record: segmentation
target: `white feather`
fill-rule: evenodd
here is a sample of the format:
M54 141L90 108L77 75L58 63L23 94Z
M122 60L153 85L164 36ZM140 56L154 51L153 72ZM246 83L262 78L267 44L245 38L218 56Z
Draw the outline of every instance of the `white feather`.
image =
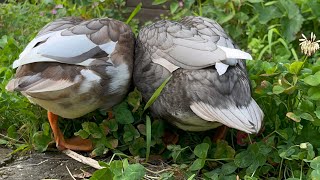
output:
M53 34L57 34L61 32L62 30L61 31L57 31L51 32L41 36L34 38L25 48L23 52L19 55L19 59L23 58L23 57L31 51L37 43L44 41L49 37L55 35Z
M14 61L13 68L16 68L22 65L38 62L62 62L45 56L53 56L65 58L75 57L87 52L93 48L97 46L84 35L61 36L60 31L57 32L49 33L39 37L30 42L23 52L20 55L18 60ZM90 59L76 64L86 66L90 64L94 59ZM34 47L37 43L46 40L44 39L48 39L43 43L36 47ZM112 47L104 47L108 50L112 50ZM66 63L68 62L63 62Z
M37 53L39 54L51 56L66 57L66 58L75 57L87 52L97 46L97 45L93 43L90 39L88 39L86 35L82 34L81 35L63 36L62 37L60 33L59 34L55 34L55 35L50 37L46 42L39 46L38 50L37 48Z
M171 72L171 73L178 69L179 67L173 64L167 60L163 58L159 58L155 59L152 59L152 63L153 62L162 66Z
M224 74L227 70L229 66L230 65L225 65L227 64L217 62L215 65L215 67L219 75L220 76Z
M82 93L86 93L92 89L93 85L99 83L101 79L101 77L96 74L92 71L87 69L84 69L80 71L81 74L84 78L82 82L80 83L79 92Z
M172 48L166 53L175 58L183 64L194 67L207 67L223 60L225 60L224 54L226 54L221 49L217 49L213 51L199 50L188 47L180 46L175 46L177 47Z
M26 55L23 59L19 59L14 61L12 66L14 69L20 66L27 64L38 62L61 62L58 60L54 59L42 56L42 55L31 52L31 53ZM79 63L73 63L76 65L85 66L89 66L92 61L96 60L91 58L86 60Z
M222 46L218 45L217 44L218 48L219 48L225 52L226 56L226 58L231 59L241 59L252 60L252 56L248 53L240 50L239 49L235 49Z
M83 77L87 80L90 81L94 81L99 82L101 79L101 77L99 76L91 70L86 69L82 69L80 72Z
M107 66L106 69L106 73L111 77L111 81L109 85L109 89L110 93L114 92L122 88L122 89L124 88L123 86L127 85L130 80L131 76L131 75L129 72L128 67L129 66L124 63L120 65L115 67L116 66Z
M98 46L107 53L110 54L113 52L116 46L117 42L114 42L113 41L106 43Z
M232 104L229 105L227 109L215 107L212 106L203 102L193 102L190 107L193 112L198 116L203 119L207 121L215 121L226 125L227 126L249 133L256 133L260 130L262 121L264 115L262 111L255 101L252 98L251 101L247 107L238 107Z

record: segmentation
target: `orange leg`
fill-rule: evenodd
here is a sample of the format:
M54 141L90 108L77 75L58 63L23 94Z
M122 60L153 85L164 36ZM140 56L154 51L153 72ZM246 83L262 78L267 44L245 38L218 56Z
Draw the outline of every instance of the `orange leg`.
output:
M74 137L70 139L64 139L63 133L61 131L58 126L58 117L57 115L53 113L48 111L48 119L53 132L56 145L59 150L63 150L68 149L79 151L91 151L93 150L93 146L91 141L88 139L83 139L79 137Z
M218 140L225 139L228 129L228 127L224 125L223 125L219 127L215 130L214 138L213 136L213 142L217 142Z

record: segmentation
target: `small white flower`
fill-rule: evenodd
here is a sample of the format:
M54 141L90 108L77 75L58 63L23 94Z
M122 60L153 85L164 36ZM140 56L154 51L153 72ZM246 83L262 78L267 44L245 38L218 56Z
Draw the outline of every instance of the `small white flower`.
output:
M298 40L302 42L299 44L301 48L302 53L303 53L308 56L311 56L313 54L320 48L319 45L320 40L316 40L316 35L312 32L311 31L311 36L310 40L306 38L306 37L303 33L302 35L303 39L300 39Z

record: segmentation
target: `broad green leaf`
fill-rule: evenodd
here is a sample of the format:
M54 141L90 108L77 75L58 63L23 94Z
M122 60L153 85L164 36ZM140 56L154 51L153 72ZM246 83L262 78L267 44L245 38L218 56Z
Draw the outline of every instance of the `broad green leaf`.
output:
M235 165L239 167L240 168L245 168L251 165L254 161L255 160L253 155L247 151L243 151L239 153L235 156L235 157L234 161Z
M320 170L320 156L315 157L312 161L311 160L310 166L312 169L316 169Z
M124 170L122 179L125 180L141 180L144 176L146 172L145 173L145 168L140 164L131 164Z
M117 119L109 119L111 120L106 120L102 123L106 123L105 124L109 129L109 130L113 132L118 130L118 124L116 120Z
M89 134L94 138L102 138L104 135L100 128L95 122L86 122L82 123L83 130L87 132Z
M1 139L0 140L0 145L5 145L9 142L7 140Z
M238 168L237 167L234 162L230 162L230 163L223 164L221 168L221 173L225 175L228 175L234 172L236 172L234 171Z
M316 111L314 111L314 112L319 120L320 118L320 107L319 105L316 109Z
M103 167L110 167L109 164L103 161L98 161L98 164Z
M220 159L221 158L233 158L235 154L235 150L230 146L229 146L227 142L223 140L219 140L218 142L217 140L217 146L216 150L214 154L214 158Z
M146 149L146 143L144 138L140 137L136 139L134 139L133 143L129 146L129 150L132 155L137 156L145 156L145 151L146 153L145 147Z
M154 120L152 124L152 136L155 138L159 138L163 136L164 132L164 122L159 120Z
M314 180L319 180L320 178L320 169L315 169L317 170L313 170L311 173L311 179Z
M319 88L315 87L311 87L308 91L308 93L309 99L314 100L320 100L320 93Z
M293 155L296 151L297 147L293 147L292 145L292 147L285 149L280 149L279 151L279 155L281 158L285 158L291 160L291 155Z
M301 68L303 64L304 63L300 61L296 61L294 62L291 64L290 64L289 68L289 72L293 74L298 74L301 69Z
M197 145L194 150L194 154L198 157L204 159L207 157L207 153L209 149L209 144L205 143L203 143L198 145Z
M46 122L42 124L42 130L44 134L44 135L49 136L50 134L50 126L48 122Z
M312 124L316 121L311 122L313 123L306 123L301 131L301 135L298 136L297 141L300 142L308 142L314 146L315 147L320 147L320 141L316 138L313 137L320 137L320 134L317 128L319 127L316 127L315 129L315 125Z
M307 156L307 160L310 160L314 158L315 156L315 152L313 148L313 145L309 143L305 143L307 144L307 152L308 152Z
M261 24L265 24L269 22L270 20L281 17L283 15L276 6L265 6L267 7L257 4L255 5L257 6L254 6L258 9L256 10L259 15L259 21Z
M299 116L292 112L288 112L286 115L286 116L296 122L300 122L301 120L301 118Z
M79 131L74 133L74 135L79 136L83 139L87 139L90 135L88 132L82 129L80 130Z
M246 169L246 173L249 174L251 174L255 172L258 168L259 167L264 165L267 159L266 156L265 156L262 154L254 154L254 160L252 164Z
M33 135L33 144L35 148L35 150L42 152L43 152L47 149L48 145L51 140L51 136L50 135L46 135L41 131L37 132Z
M283 92L284 92L285 88L281 87L283 86L275 85L277 86L274 86L272 91L273 91L274 94L279 94Z
M134 112L140 107L140 103L142 99L142 95L141 94L137 89L136 87L134 90L135 91L130 92L128 96L128 99L127 100L129 105L133 107L132 113L133 112Z
M203 168L205 164L205 159L199 158L197 158L189 168L190 171L195 171L199 170Z
M314 106L313 102L307 99L303 100L302 101L300 107L299 105L299 110L301 111L308 112L312 112L314 110ZM320 111L319 112L320 114Z
M317 77L313 75L310 75L303 79L303 80L305 83L311 86L318 86L320 84L320 80L319 77Z
M299 12L299 14L294 17L295 18L290 19L286 17L282 18L281 21L282 28L283 34L285 38L288 42L295 40L295 36L300 29L304 20L301 14Z
M314 121L314 118L312 117L313 116L308 113L302 113L301 115L300 113L300 118L310 121Z
M179 6L178 1L174 1L172 2L171 2L170 6L170 10L171 14L174 14L178 8Z
M298 6L293 2L295 1L279 0L279 2L283 9L284 8L286 12L286 15L287 13L289 19L295 18L299 15L300 15Z
M105 168L98 170L94 172L90 178L90 180L100 180L105 179L108 180L106 179L110 180L108 179L112 180L113 179L113 175L112 171L108 168Z
M320 4L318 0L308 0L306 4L307 5L309 6L312 12L316 17L320 17L320 13L319 8L320 10Z
M131 141L136 138L140 137L140 134L136 128L131 124L128 124L124 126L124 131L123 138L125 142L127 142Z
M137 124L137 128L139 132L139 133L145 136L146 136L146 125L144 124L139 124L138 126Z
M123 169L125 170L129 165L128 159L126 158L122 160L123 164Z
M118 123L123 124L130 124L134 122L134 119L130 110L129 109L128 105L124 100L123 102L113 107L113 111L115 114L115 118Z
M120 176L122 175L123 165L122 161L120 160L115 160L110 163L110 168L112 172L114 175L115 176Z
M16 128L16 126L15 125L11 125L7 130L7 133L8 137L15 139L19 138L18 137L18 134Z
M101 156L102 155L106 152L107 152L108 149L102 144L97 144L95 148L95 150L94 148L90 154L91 157Z

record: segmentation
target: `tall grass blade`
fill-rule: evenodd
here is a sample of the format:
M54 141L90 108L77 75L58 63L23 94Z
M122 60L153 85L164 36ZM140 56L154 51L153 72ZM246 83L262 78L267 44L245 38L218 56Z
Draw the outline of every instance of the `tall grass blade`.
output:
M136 15L140 10L142 6L142 3L140 2L133 11L130 15L126 22L127 25Z

